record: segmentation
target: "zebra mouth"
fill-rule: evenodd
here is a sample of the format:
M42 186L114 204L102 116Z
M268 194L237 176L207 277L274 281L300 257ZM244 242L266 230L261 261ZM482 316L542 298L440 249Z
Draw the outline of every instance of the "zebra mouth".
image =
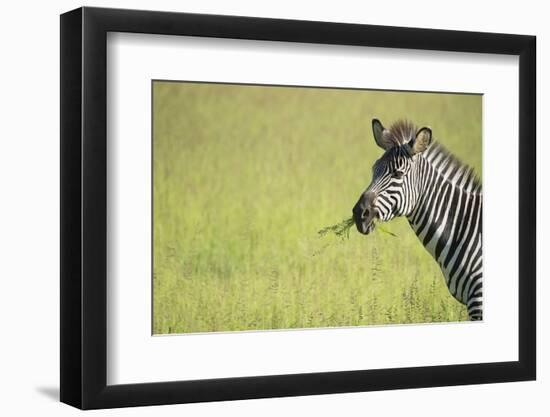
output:
M375 222L373 221L368 222L364 221L356 221L356 226L358 231L362 234L367 235L372 232L375 228Z

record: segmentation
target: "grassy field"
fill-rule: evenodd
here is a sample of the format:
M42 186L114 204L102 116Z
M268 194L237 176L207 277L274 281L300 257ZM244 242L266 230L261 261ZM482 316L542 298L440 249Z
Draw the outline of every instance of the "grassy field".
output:
M154 334L269 329L371 325L376 324L457 321L467 320L465 308L450 296L438 266L422 246L404 218L396 219L385 227L399 237L377 232L364 237L353 228L347 241L331 236L320 237L317 231L351 216L352 207L371 180L371 165L382 153L373 140L370 121L375 116L387 125L399 118L409 118L418 125L430 125L436 139L481 174L481 96L465 95L223 85L165 82L153 83L154 219L153 330Z

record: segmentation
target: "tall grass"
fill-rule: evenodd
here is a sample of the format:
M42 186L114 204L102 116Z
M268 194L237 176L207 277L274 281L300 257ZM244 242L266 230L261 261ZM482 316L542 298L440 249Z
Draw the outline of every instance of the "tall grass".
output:
M397 219L385 227L397 236L377 232L365 237L352 230L348 240L329 235L319 236L317 231L350 216L353 205L371 180L371 165L382 154L371 136L371 118L377 117L387 124L398 118L409 118L419 125L430 125L437 140L481 174L481 96L468 95L412 93L155 82L153 87L154 219L153 329L155 334L195 332L369 325L374 324L458 321L467 319L466 309L449 295L439 268L422 246L405 219Z

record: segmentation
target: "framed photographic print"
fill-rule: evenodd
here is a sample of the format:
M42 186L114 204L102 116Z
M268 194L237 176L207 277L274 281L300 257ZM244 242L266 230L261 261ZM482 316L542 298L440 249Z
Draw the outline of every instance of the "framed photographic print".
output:
M93 8L81 8L61 15L61 401L85 409L533 380L536 374L535 259L536 238L535 37L529 36L243 17Z

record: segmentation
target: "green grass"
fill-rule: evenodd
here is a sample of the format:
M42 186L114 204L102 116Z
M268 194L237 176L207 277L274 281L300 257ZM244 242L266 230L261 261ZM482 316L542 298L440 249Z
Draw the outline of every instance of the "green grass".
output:
M405 219L399 218L384 226L391 234L377 232L365 237L352 229L347 240L329 233L321 237L317 231L350 217L352 207L371 180L371 165L383 152L374 144L370 121L375 116L387 125L399 118L409 118L419 125L430 125L438 140L481 175L481 97L470 95L410 93L155 82L153 103L154 199L154 223L153 330L155 334L195 332L371 325L375 324L459 321L468 319L465 308L450 296L439 268L418 240Z

